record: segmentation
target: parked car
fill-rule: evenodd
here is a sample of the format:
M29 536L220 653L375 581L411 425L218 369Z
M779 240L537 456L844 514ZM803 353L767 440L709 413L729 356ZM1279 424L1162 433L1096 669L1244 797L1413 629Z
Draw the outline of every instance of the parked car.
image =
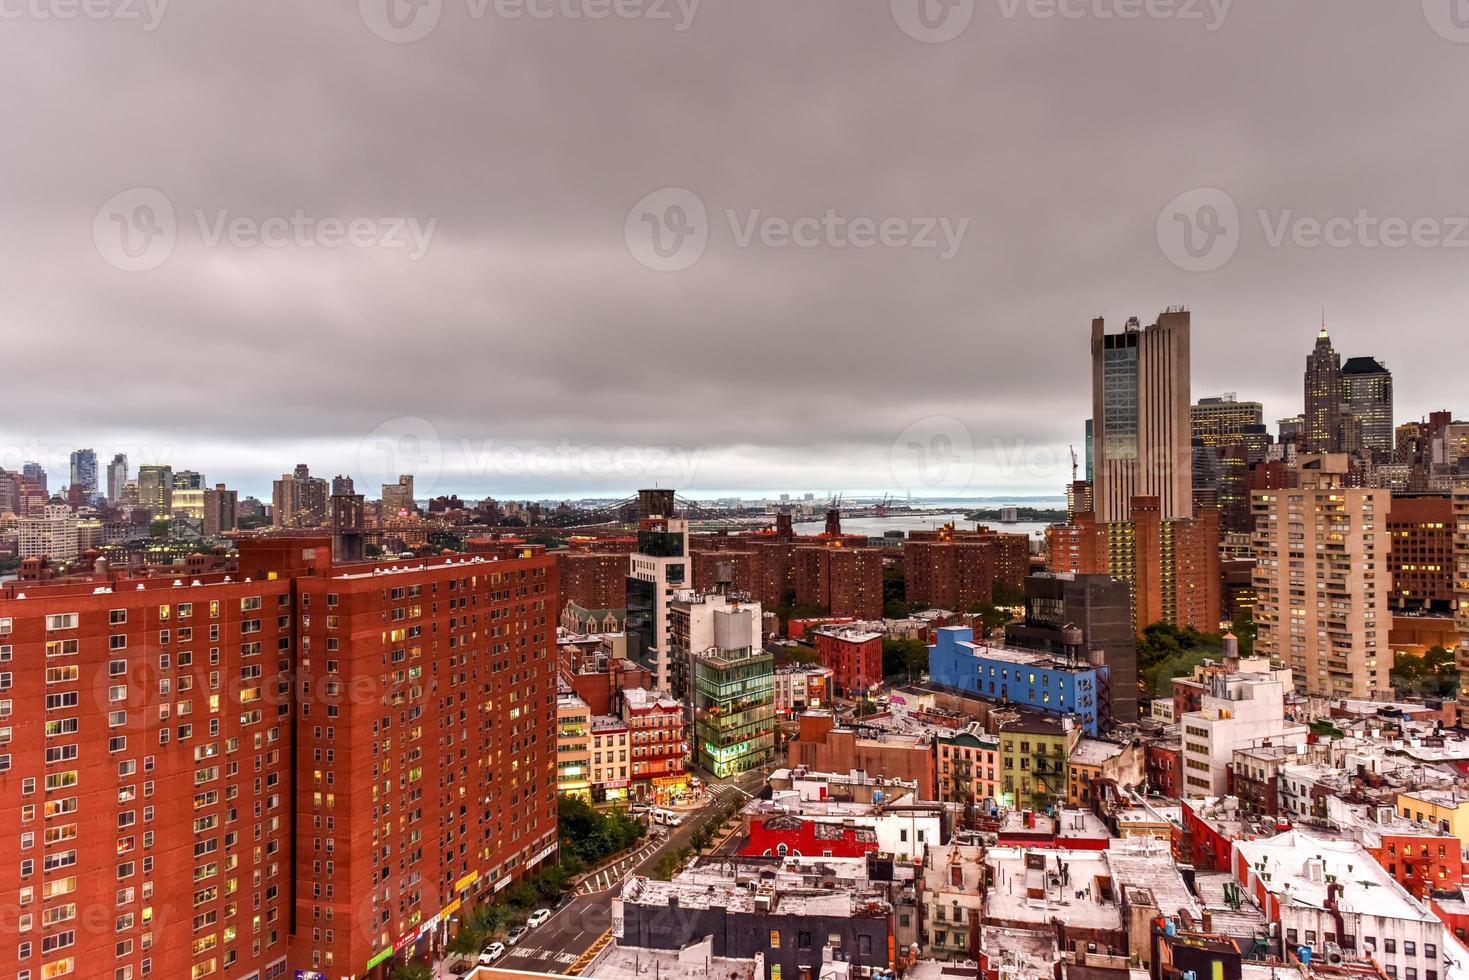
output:
M490 965L504 954L506 950L505 944L498 942L494 942L484 949L480 955L478 962L478 966L486 966Z
M511 929L507 935L506 941L507 945L513 945L520 941L526 934L529 931L527 925L520 925Z
M535 928L545 923L551 916L550 910L542 908L533 912L528 919L526 924L528 928Z

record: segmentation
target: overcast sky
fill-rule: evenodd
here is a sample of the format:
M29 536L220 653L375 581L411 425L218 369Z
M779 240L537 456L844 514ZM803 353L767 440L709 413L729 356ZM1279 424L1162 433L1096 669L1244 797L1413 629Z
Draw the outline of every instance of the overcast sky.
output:
M419 473L418 491L513 497L627 492L655 481L694 493L826 490L986 494L1059 493L1089 410L1088 334L1091 317L1151 319L1174 303L1194 310L1193 395L1232 391L1264 402L1268 421L1301 410L1301 373L1324 302L1338 350L1381 357L1396 374L1398 421L1461 404L1469 274L1469 129L1464 123L1469 17L1452 18L1454 0L948 0L508 0L6 0L0 0L0 181L5 383L0 467L39 457L54 469L76 445L187 467L257 494L297 461L371 485L402 469Z

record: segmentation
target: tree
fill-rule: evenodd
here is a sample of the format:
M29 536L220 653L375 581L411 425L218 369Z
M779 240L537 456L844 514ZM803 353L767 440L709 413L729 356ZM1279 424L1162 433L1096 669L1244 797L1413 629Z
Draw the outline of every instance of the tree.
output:
M900 638L884 638L882 645L883 671L885 679L905 679L910 682L928 671L928 648L921 640Z
M427 966L421 963L411 961L394 968L392 975L393 980L434 980L433 971Z
M992 595L992 601L995 606L1008 607L1020 607L1025 605L1025 594L1023 588L1012 583L998 580L993 584Z
M975 602L970 604L966 611L970 615L979 617L981 621L981 629L986 637L1010 622L1015 618L1007 609L1003 609L991 602Z
M1397 653L1390 674L1391 684L1399 694L1430 698L1447 698L1455 696L1461 681L1453 653L1439 644L1425 651L1421 656L1409 653Z

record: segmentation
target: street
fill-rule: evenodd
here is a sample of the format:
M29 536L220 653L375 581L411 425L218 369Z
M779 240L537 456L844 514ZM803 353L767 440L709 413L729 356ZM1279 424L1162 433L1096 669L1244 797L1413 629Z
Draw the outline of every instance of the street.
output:
M495 965L504 969L543 972L562 972L610 928L611 897L630 874L649 874L665 852L689 846L690 838L726 803L743 802L763 788L765 775L760 771L752 771L730 782L710 784L711 801L701 809L687 814L683 823L655 845L639 848L639 860L619 862L617 867L628 866L619 876L599 875L585 883L600 889L589 894L578 894L543 925L529 933Z

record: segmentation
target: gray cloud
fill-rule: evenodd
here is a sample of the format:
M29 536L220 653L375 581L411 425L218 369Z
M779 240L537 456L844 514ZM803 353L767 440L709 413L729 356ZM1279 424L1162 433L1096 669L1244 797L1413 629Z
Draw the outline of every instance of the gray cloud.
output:
M4 457L86 444L135 447L254 490L301 459L323 473L362 471L361 443L387 421L422 417L441 440L441 486L472 494L618 491L661 473L569 467L516 475L472 447L574 452L675 446L697 454L690 490L905 489L889 455L904 430L934 416L960 419L974 443L972 493L1056 492L1088 408L1087 324L1186 303L1195 311L1194 394L1231 390L1264 401L1271 419L1299 411L1301 369L1323 301L1340 350L1381 356L1397 372L1400 419L1455 405L1450 352L1461 347L1465 248L1271 245L1259 216L1448 218L1469 213L1461 188L1469 138L1456 120L1469 47L1440 35L1418 4L1237 1L1217 30L1180 18L1102 19L1128 0L1070 0L1082 18L1032 16L1046 6L977 0L967 31L943 45L907 37L886 3L833 0L703 0L686 31L649 17L569 20L592 0L560 0L551 19L474 17L472 0L443 0L436 29L414 44L389 43L370 31L356 1L168 4L154 31L128 20L41 19L65 0L30 0L0 26L1 117L10 151L0 160L8 406L0 419ZM740 245L725 213L789 221L830 211L844 218L970 220L955 258L918 248ZM300 211L311 219L437 222L421 259L392 247L211 245L194 212L259 224ZM1190 274L1171 262L1156 238L1160 210L1177 195L1201 186L1224 190L1242 213L1237 251L1220 269ZM709 213L709 245L689 269L656 273L639 264L623 235L629 208L670 186L693 190ZM93 240L94 218L112 196L136 187L160 190L176 213L177 242L156 269L120 272Z

